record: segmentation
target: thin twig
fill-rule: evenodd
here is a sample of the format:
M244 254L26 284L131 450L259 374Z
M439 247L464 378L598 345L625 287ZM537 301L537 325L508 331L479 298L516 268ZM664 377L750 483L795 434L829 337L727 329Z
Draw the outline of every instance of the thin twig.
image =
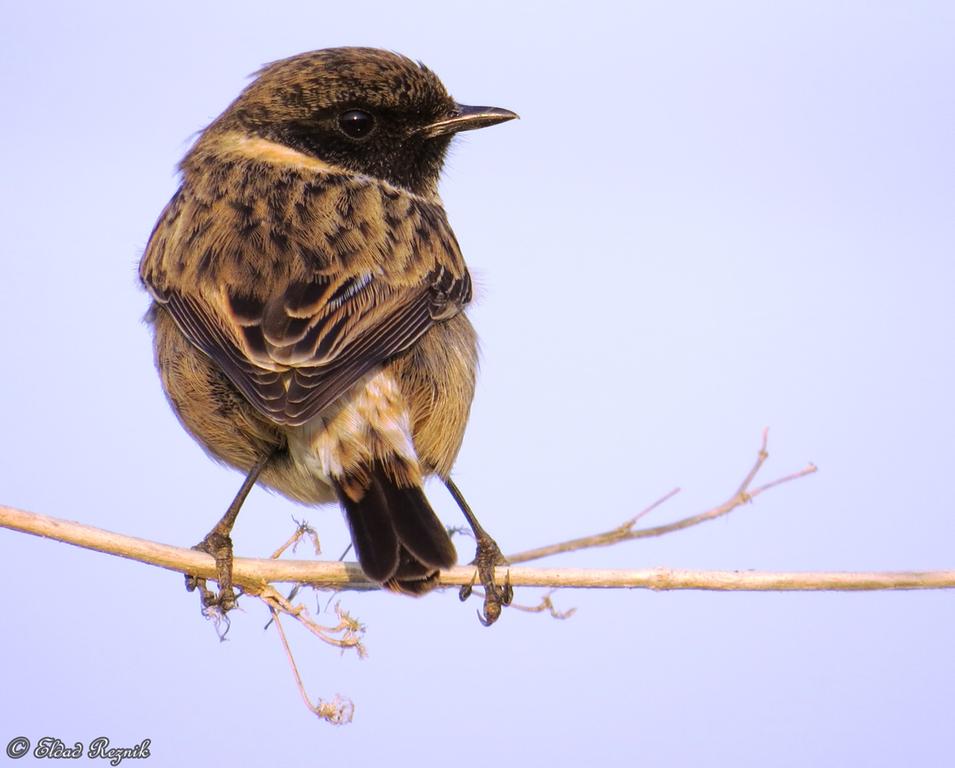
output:
M286 551L291 547L292 552L296 552L298 544L304 536L308 536L312 543L316 555L321 554L320 540L316 531L306 522L293 519L296 524L296 529L290 537L278 548L271 555L271 559L278 559ZM302 586L297 583L289 592L286 598L287 602L293 600ZM271 618L263 628L267 630L272 622Z
M513 603L509 606L513 610L518 610L531 613L539 613L548 612L552 618L562 620L567 619L575 614L576 608L573 607L563 611L558 610L551 599L556 590L551 589L541 598L541 602L535 606L529 606Z
M741 495L745 494L749 486L769 456L768 451L768 428L764 428L762 435L761 444L756 461L751 469L738 488L736 495Z
M271 558L276 559L280 558L291 546L292 552L296 552L298 543L307 535L311 542L316 555L321 554L321 550L320 541L317 532L307 522L295 520L293 516L293 520L296 524L296 529L290 537L278 548L272 553Z
M678 494L682 490L679 488L675 488L642 510L636 515L624 523L621 527L631 528L634 524L647 515Z
M755 462L734 494L723 503L704 512L666 524L642 529L633 529L634 524L645 515L673 497L680 489L675 489L659 499L636 516L609 531L525 551L506 556L511 563L526 562L557 554L591 548L609 546L625 541L659 536L687 528L724 516L738 507L751 501L770 488L810 475L817 471L816 465L811 464L797 472L784 476L752 490L748 489L768 457L767 448L768 430L764 430L761 445Z
M332 724L340 725L352 722L354 711L354 704L349 700L337 696L330 703L320 699L317 704L313 704L305 689L304 684L288 642L280 617L281 610L272 607L272 615L299 692L307 708L321 718Z
M292 617L313 634L324 642L344 650L354 649L360 658L366 657L366 652L361 642L365 628L338 605L336 607L339 623L332 627L320 625L311 617L304 605L294 605L272 587L267 587L256 596L262 599L273 613L278 611Z

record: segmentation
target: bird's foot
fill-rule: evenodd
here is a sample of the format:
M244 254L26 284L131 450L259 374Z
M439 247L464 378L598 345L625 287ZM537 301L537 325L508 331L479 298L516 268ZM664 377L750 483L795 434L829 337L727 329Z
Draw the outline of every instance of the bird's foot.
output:
M236 595L232 585L233 549L231 538L214 528L202 541L192 548L207 553L215 558L219 591L217 594L207 587L207 579L188 574L185 578L186 589L190 591L199 590L203 611L215 611L222 615L236 607Z
M477 535L477 545L476 556L471 564L477 567L476 577L480 580L485 592L484 596L483 615L479 611L478 618L484 626L489 626L498 620L503 608L511 603L513 596L513 591L507 575L503 586L497 585L494 580L495 567L509 565L497 544L489 535ZM473 579L470 584L463 586L459 593L459 597L463 602L471 595L474 584Z

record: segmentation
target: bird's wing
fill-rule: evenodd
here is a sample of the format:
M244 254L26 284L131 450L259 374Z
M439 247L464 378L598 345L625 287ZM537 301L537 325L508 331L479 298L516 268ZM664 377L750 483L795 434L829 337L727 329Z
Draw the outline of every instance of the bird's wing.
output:
M299 426L313 418L388 358L408 348L436 322L456 314L471 298L471 280L439 202L412 196L363 177L336 176L321 183L293 179L276 201L274 192L266 206L254 200L256 190L249 191L249 200L219 200L201 187L192 190L187 182L166 209L151 238L141 265L141 277L157 302L166 307L190 341L209 356L260 412L276 423Z

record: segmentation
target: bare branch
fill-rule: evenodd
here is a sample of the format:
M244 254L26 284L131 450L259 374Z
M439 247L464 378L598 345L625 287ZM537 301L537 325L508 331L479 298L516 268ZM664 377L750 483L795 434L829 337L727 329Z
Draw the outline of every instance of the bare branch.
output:
M718 590L753 591L934 589L955 588L955 571L853 572L796 572L698 571L663 568L645 569L584 569L512 567L499 567L494 577L502 584L506 579L512 586ZM261 597L273 611L291 615L326 642L361 651L361 626L341 611L337 627L322 627L309 618L301 606L293 606L269 585L285 581L331 590L378 590L380 586L366 578L357 563L238 558L234 560L233 581L246 592ZM216 578L215 559L204 553L114 533L83 524L0 506L0 526L205 578ZM755 462L731 498L707 511L659 526L635 529L636 522L678 493L674 490L616 528L606 532L512 555L511 563L523 562L553 554L671 533L722 516L773 488L816 472L814 465L751 489L752 483L768 458L766 430ZM476 570L471 566L460 566L443 571L438 579L441 586L458 586L473 583ZM311 532L302 526L289 543ZM545 602L540 608L551 610Z
M514 586L609 588L623 587L661 590L682 589L763 591L925 589L955 588L955 571L858 572L796 572L698 571L661 568L622 570L512 567L497 569L496 578L502 583L507 577ZM74 522L0 506L0 526L143 562L176 571L215 579L215 560L205 553L130 537ZM357 563L237 558L234 563L234 583L251 594L262 594L272 582L306 583L318 588L345 590L375 590L381 587L366 578ZM474 567L459 566L440 573L439 583L444 586L458 586L473 582L475 575Z
M656 590L773 591L846 591L955 588L955 571L857 572L799 572L699 571L664 568L638 569L594 569L540 568L513 565L560 553L611 545L625 541L664 535L721 517L770 489L816 472L814 464L755 488L750 488L768 458L766 430L756 459L732 496L719 505L701 513L653 527L636 528L636 523L679 493L676 488L612 530L510 555L511 565L497 568L494 577L498 585L550 587L537 606L512 605L517 610L548 614L557 619L569 618L576 610L559 611L550 598L555 588L639 588ZM264 602L270 612L302 700L313 714L335 725L351 722L355 705L339 696L312 704L302 679L282 623L282 617L291 617L322 641L343 651L354 650L361 658L366 654L361 642L365 628L337 605L338 624L324 627L312 619L303 605L291 603L301 585L337 591L381 589L380 585L367 579L358 563L277 559L308 537L319 554L318 535L306 524L297 522L297 531L267 559L233 559L233 584ZM0 506L0 526L204 578L216 578L217 570L214 558L205 553L119 534L74 522ZM439 573L438 584L445 587L473 584L477 576L474 566L454 567ZM296 585L286 599L271 585L289 581ZM228 619L212 612L221 637L228 628Z
M763 431L761 446L755 462L734 494L723 503L707 511L666 524L648 528L634 529L635 523L644 516L657 508L677 494L679 489L672 490L631 519L608 531L530 550L507 556L511 563L526 562L561 553L590 548L609 546L625 541L659 536L694 526L725 515L742 505L750 502L765 491L780 485L809 475L817 471L816 465L811 464L799 471L779 478L752 490L749 487L767 459L768 428Z
M763 591L857 591L955 588L955 570L939 571L872 572L779 572L745 571L705 571L663 568L641 569L589 569L512 567L496 569L495 579L502 581L507 576L513 586L534 586L590 588L643 588L655 590ZM472 569L458 567L442 573L440 583L444 585L459 585L469 582L473 575Z

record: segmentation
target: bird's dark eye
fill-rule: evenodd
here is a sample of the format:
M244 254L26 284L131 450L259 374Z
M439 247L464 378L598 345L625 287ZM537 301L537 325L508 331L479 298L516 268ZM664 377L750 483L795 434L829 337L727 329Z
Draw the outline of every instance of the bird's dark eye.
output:
M352 109L341 114L339 118L339 127L345 135L353 139L360 139L364 138L370 134L374 127L375 123L374 117L369 113L363 110L357 109Z

